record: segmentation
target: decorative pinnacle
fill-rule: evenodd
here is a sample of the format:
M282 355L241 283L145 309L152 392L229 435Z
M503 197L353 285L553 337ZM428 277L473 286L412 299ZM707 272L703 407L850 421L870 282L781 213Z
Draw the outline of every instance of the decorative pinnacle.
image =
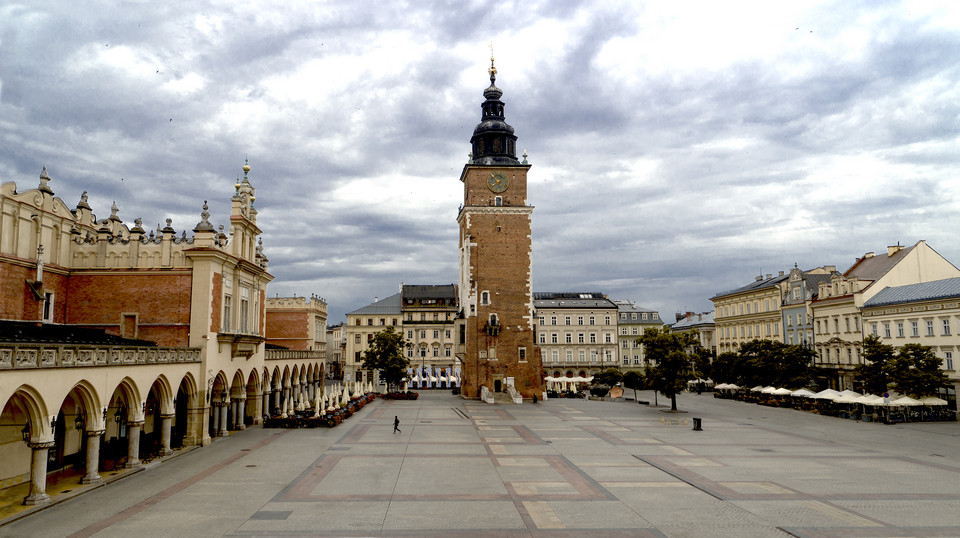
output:
M496 75L497 71L494 64L494 58L492 41L488 44L491 52L490 62L491 60L491 65L488 71L490 75L491 84L495 84Z
M248 159L245 156L245 163L242 169L243 169L244 173L244 181L247 181L248 174L251 169Z

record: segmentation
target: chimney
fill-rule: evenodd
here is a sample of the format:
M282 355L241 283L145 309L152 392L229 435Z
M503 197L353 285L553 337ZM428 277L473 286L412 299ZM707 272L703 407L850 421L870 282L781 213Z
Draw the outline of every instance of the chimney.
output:
M676 321L678 322L682 320L684 316L681 313L677 312L676 314L675 312Z
M779 271L779 275L777 276L784 276L784 271L780 270L782 271Z
M763 280L763 276L762 274L755 277L756 282L757 281L759 281Z
M888 257L892 256L904 248L898 244L899 245L892 246L888 246Z
M765 277L766 279L770 279L772 276L772 274L766 274Z
M373 301L374 303L378 302L379 298L376 296L375 296Z
M824 268L828 273L836 272L837 270L836 265L825 265Z
M874 252L868 252L864 255L863 259L868 259L874 257Z
M403 289L404 283L405 282L401 281L399 286L399 290L402 294Z

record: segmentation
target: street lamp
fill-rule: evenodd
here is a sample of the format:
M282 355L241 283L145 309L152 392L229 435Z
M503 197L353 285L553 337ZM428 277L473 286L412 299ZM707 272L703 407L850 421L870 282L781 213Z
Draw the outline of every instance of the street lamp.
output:
M26 443L30 443L30 421L28 420L25 424L25 425L21 431L23 441Z
M85 416L81 410L77 415L75 422L75 429L79 431L83 430L85 426Z

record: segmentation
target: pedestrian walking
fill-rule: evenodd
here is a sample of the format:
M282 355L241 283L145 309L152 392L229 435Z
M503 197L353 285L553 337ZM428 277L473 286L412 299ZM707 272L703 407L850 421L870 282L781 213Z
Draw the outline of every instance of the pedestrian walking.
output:
M400 429L399 428L399 420L398 416L395 416L393 434L402 433Z

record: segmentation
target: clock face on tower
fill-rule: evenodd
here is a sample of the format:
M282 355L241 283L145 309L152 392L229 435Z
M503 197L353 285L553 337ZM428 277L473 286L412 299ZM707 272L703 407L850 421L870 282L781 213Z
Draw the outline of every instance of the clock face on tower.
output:
M500 171L491 173L487 181L487 185L490 190L495 193L502 193L509 187L509 179Z

